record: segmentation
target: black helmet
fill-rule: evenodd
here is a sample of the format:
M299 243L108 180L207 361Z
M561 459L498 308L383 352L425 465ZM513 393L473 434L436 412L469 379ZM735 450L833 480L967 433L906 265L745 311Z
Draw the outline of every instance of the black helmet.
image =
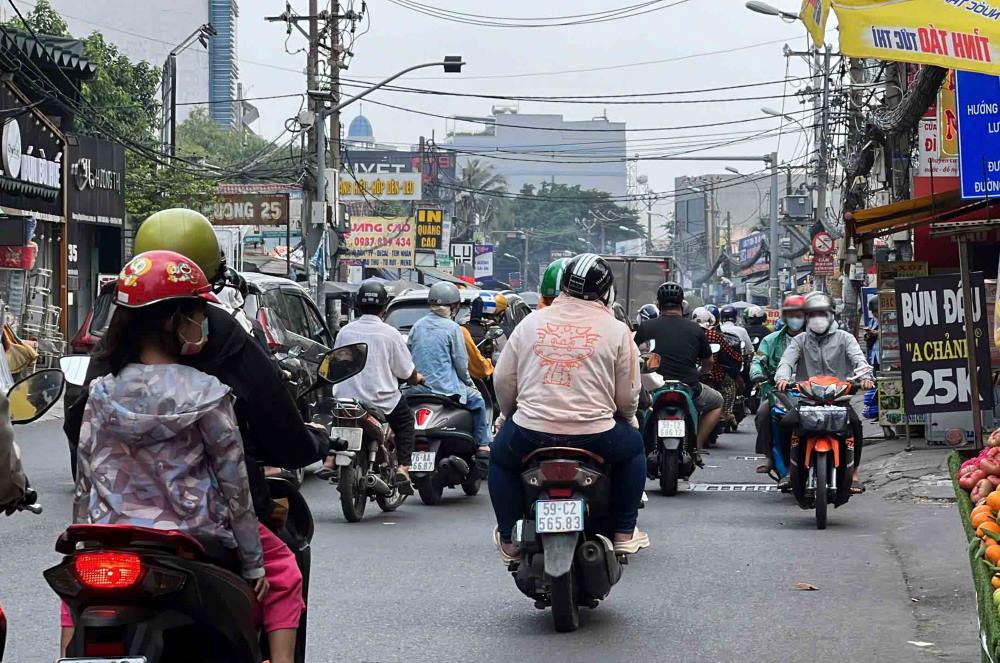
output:
M738 311L733 305L727 305L723 306L720 312L720 321L725 322L730 321L735 322L738 317Z
M389 301L389 296L384 286L379 281L367 280L361 283L355 297L355 304L357 308L368 310L379 310L385 307Z
M656 296L659 306L663 308L674 308L683 306L684 300L684 291L682 286L675 282L665 282L659 286Z
M609 265L602 257L592 253L585 253L574 257L566 265L563 273L561 292L573 297L589 301L605 300L613 285L614 278Z
M636 317L637 324L659 317L659 311L655 305L651 304L644 304L639 310Z

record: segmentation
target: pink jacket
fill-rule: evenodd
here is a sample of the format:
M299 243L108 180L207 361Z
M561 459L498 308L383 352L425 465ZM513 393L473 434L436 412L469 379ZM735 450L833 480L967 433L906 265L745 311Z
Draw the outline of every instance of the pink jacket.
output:
M515 328L502 352L494 373L494 386L502 410L506 416L516 407L513 419L518 425L531 430L553 434L582 435L604 432L613 427L616 414L630 421L637 409L640 381L638 353L630 330L603 305L561 295L552 304L529 315Z

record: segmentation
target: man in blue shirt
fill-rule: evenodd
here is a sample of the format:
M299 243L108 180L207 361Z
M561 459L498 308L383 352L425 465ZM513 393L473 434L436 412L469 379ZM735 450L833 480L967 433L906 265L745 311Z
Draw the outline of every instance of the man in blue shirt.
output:
M459 307L462 295L453 283L439 282L430 287L429 298L432 312L415 323L408 336L408 343L416 369L423 375L424 383L411 389L409 393L431 392L439 394L459 396L462 403L472 411L474 425L473 438L482 451L487 452L492 438L484 398L474 386L468 370L468 356L462 329L453 319Z

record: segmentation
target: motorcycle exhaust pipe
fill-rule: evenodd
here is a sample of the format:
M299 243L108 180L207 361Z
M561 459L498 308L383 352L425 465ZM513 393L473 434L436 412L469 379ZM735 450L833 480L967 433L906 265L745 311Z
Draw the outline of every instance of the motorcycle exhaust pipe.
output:
M393 490L378 476L374 474L370 474L365 477L365 487L380 496L385 497L389 495Z
M594 541L586 541L577 549L576 560L581 575L583 587L587 595L591 598L600 600L608 595L613 584L609 571L608 552L605 547ZM611 553L612 560L617 566L617 561Z
M470 470L468 463L460 457L454 456L450 456L442 460L439 464L439 471L443 474L455 477L458 480L464 479L468 474Z

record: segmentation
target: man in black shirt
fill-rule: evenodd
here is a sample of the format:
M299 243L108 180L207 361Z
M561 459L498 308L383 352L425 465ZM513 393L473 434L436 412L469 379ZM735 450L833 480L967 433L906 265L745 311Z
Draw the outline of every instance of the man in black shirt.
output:
M660 311L660 317L641 323L635 335L636 344L650 343L650 352L658 354L661 359L658 371L665 379L682 381L691 388L695 406L700 414L697 441L698 448L702 449L719 421L724 400L718 391L700 382L698 362L703 362L702 371L710 370L713 359L711 349L703 330L697 323L684 317L682 310L684 293L682 286L673 282L666 282L657 289L657 301Z

